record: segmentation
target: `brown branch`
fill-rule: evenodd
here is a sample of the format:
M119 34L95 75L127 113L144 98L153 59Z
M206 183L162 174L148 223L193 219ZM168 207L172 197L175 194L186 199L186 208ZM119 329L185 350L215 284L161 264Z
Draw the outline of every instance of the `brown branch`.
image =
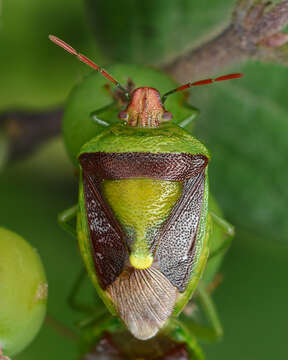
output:
M8 138L9 145L8 156L9 161L21 158L31 153L41 144L51 138L61 133L61 119L63 112L61 108L56 108L56 109L38 112L33 112L18 110L20 111L15 110L7 111L0 114L0 127L6 138Z
M274 6L270 2L254 0L239 0L233 12L230 25L217 36L206 43L173 60L162 67L171 74L178 82L184 82L188 79L193 79L206 75L214 74L221 69L227 67L240 63L249 58L282 63L288 65L288 47L287 49L288 36L280 31L288 24L288 0L283 1Z
M58 334L72 341L72 342L76 342L79 341L79 335L69 328L60 322L50 314L47 314L45 320L45 324L50 327Z

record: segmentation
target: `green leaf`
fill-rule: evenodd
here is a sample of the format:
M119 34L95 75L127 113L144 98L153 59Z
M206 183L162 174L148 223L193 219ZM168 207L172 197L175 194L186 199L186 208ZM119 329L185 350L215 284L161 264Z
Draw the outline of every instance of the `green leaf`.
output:
M204 141L213 154L210 166L210 182L212 190L228 218L236 226L236 232L238 227L249 230L270 241L287 241L288 235L288 229L286 211L288 196L287 180L288 176L287 162L288 146L287 138L288 128L288 105L286 91L286 81L288 74L288 69L275 65L265 65L258 63L249 63L240 70L246 75L242 79L208 88L193 92L192 103L201 109L201 115L196 124L197 128L197 133Z
M233 3L228 0L209 1L173 0L148 0L144 1L124 0L113 1L101 0L88 0L87 4L91 27L97 40L103 51L115 61L140 63L149 64L162 62L188 49L191 45L199 42L199 37L205 35L225 20L229 18Z
M222 271L223 281L212 295L215 300L218 312L224 328L224 337L221 343L205 345L205 351L208 360L218 359L225 360L269 360L276 354L280 357L286 358L287 317L285 316L288 293L287 282L287 267L288 247L278 243L266 242L251 233L244 232L239 230L232 247L225 259Z
M72 1L66 0L59 1L55 0L30 0L26 2L16 0L14 1L4 1L0 13L0 42L1 46L0 65L1 90L0 109L20 105L27 107L32 106L39 108L57 104L64 101L72 86L82 73L87 73L84 65L80 65L72 56L66 55L47 38L51 32L64 38L91 55L95 55L95 46L91 41L91 37L86 26L84 7L81 0Z

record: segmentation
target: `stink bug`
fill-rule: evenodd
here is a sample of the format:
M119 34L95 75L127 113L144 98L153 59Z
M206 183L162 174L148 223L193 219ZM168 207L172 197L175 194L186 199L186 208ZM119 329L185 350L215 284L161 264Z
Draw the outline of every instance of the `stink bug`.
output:
M198 359L204 358L190 337L198 333L187 335L186 325L193 330L190 320L184 327L176 319L196 290L210 318L212 326L218 336L222 330L209 297L205 292L205 286L200 282L210 251L210 257L223 254L233 234L233 228L220 217L216 205L208 205L208 164L211 156L205 146L187 132L164 106L167 97L188 88L241 77L241 74L230 74L216 78L187 83L161 95L155 88L143 86L132 90L131 82L125 87L103 69L60 39L50 35L52 41L100 73L115 86L114 100L125 106L119 113L120 120L105 121L99 118L101 111L95 111L91 116L103 129L82 145L77 155L80 175L78 205L61 214L60 219L64 227L71 230L69 221L77 214L77 234L81 252L89 274L97 292L112 314L118 316L135 338L142 340L149 340L159 333L169 333L173 339L186 342L190 352ZM226 234L225 241L217 240L219 230ZM212 272L214 276L217 266Z

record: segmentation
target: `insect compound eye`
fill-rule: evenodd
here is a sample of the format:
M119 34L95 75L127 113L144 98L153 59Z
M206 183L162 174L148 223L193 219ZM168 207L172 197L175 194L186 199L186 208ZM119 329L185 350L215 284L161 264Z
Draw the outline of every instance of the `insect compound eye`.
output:
M128 116L129 117L127 112L125 111L121 111L118 115L118 117L122 120L128 120Z
M165 111L162 116L162 118L165 122L166 121L172 120L173 116L171 112Z

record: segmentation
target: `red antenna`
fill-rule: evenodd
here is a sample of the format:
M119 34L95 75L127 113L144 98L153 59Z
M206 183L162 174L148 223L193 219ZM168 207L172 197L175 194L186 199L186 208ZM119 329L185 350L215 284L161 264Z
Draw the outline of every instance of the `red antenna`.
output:
M122 90L128 99L129 99L129 94L125 88L115 79L104 69L99 66L91 60L82 54L78 52L72 47L68 44L62 40L53 35L49 35L49 39L57 45L61 47L65 50L71 54L76 56L80 61L86 64L103 75L106 79L113 83L117 87Z
M163 105L166 100L167 96L176 92L182 91L189 88L193 86L205 85L220 81L228 80L242 77L244 75L240 73L233 73L235 74L230 74L222 76L219 77L214 79L212 78L207 79L194 82L190 82L180 86L166 93L162 96L162 103Z

